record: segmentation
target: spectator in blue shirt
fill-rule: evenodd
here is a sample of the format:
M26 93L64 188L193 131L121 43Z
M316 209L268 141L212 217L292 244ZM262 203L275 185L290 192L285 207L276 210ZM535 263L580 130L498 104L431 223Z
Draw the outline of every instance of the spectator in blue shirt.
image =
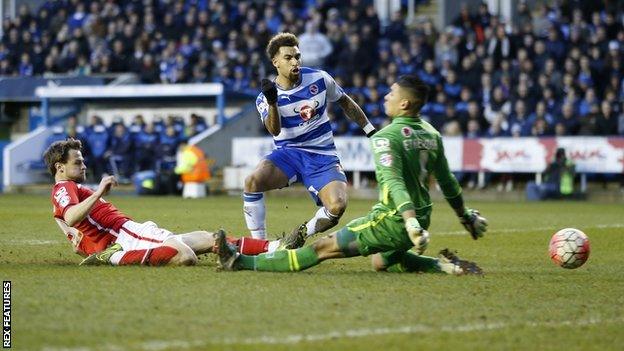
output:
M505 116L502 112L498 112L496 116L494 117L490 126L487 130L484 136L491 138L496 137L502 137L509 136L508 130L509 124Z
M542 119L546 122L549 129L553 127L555 123L555 117L547 111L545 102L543 101L539 101L536 105L535 112L530 115L530 119L534 121L538 119Z
M481 129L478 121L474 119L472 119L468 121L467 125L467 129L465 135L466 138L477 138L481 137Z
M526 107L526 105L523 100L517 100L514 107L514 112L510 116L510 124L512 129L512 133L516 132L521 136L529 136L531 132L533 121L529 120L529 116Z
M578 106L578 112L581 117L588 115L591 111L592 104L593 105L594 105L598 103L595 93L594 88L590 88L586 90L584 98L581 100Z
M135 159L138 172L139 171L150 170L154 170L156 166L156 153L160 137L158 133L155 130L153 123L149 123L136 135L135 144Z
M20 63L18 68L18 72L20 76L32 76L34 72L33 64L31 63L29 54L27 53L23 53L21 57Z
M97 123L89 127L89 133L87 137L87 141L92 154L92 168L94 179L98 183L104 172L106 172L106 163L105 154L108 148L109 136L107 129L103 124Z
M566 47L564 42L560 38L559 32L555 26L550 28L548 35L548 39L546 41L546 49L555 60L559 62L565 58L565 53Z
M547 123L546 122L543 118L538 118L534 120L531 129L531 136L537 137L541 137L550 136L551 134Z
M418 73L419 78L428 85L430 89L436 89L437 85L441 83L441 76L436 72L435 68L434 61L429 59L424 62L424 69L419 70Z
M187 127L186 136L189 137L196 135L202 132L208 128L208 127L204 118L204 117L198 115L194 113L192 113L190 117L191 120L189 126Z
M83 2L78 2L76 6L76 8L74 12L71 16L68 21L68 23L70 30L72 30L76 28L81 28L87 18L87 14L85 10L85 6Z
M157 116L156 115L152 121L153 126L154 124L154 131L160 135L161 135L165 133L165 125L162 118L163 117Z
M240 92L246 91L248 88L249 90L250 82L246 75L244 67L240 66L236 66L234 69L234 75L233 79L231 83L231 88L236 91L242 91Z
M578 117L575 112L574 107L571 103L563 104L561 114L557 118L557 124L562 124L565 128L565 132L570 135L576 135L580 126L580 122Z
M467 114L468 112L468 107L469 103L472 99L472 94L469 88L467 87L462 87L460 95L460 99L456 104L456 111L460 114Z
M135 141L138 135L145 127L145 122L143 117L141 114L137 114L133 119L133 120L128 129L128 131L130 134L131 138L133 142Z
M456 73L451 69L447 74L445 82L443 85L443 90L449 99L455 101L459 100L460 95L462 87L458 82Z
M179 138L172 123L165 128L165 133L160 136L158 145L156 151L156 169L161 172L172 172L176 164L176 155L179 142Z
M128 180L131 175L131 168L133 153L132 155L133 145L130 133L127 130L124 124L116 124L113 134L110 139L109 148L106 154L108 157L111 173L117 175L122 182Z

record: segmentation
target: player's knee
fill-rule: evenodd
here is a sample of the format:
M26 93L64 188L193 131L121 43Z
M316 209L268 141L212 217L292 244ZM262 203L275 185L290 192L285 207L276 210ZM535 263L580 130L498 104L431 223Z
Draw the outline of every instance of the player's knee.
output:
M337 257L336 254L341 253L339 246L337 243L336 238L333 233L314 242L311 246L315 251L321 260L322 259Z
M170 240L166 241L164 246L158 249L163 251L168 249L172 252L176 252L174 257L168 262L173 265L182 265L186 266L198 264L198 259L196 254L191 248L178 238L177 237Z
M328 204L325 205L326 209L333 215L337 217L341 217L344 213L346 209L347 205L347 201L346 196L342 195L331 199Z
M386 271L386 265L381 255L379 254L375 254L371 256L372 269L373 268L376 272Z
M200 237L202 242L206 245L210 245L210 246L214 245L214 233L206 231L200 230L202 231L196 231L195 234L199 239Z
M191 250L179 249L177 254L176 255L171 261L172 264L175 265L189 266L194 265L198 263L198 259L195 253Z
M179 252L178 255L180 256L177 261L178 265L189 266L194 265L198 263L198 259L196 255L194 253L190 254L187 252Z
M244 183L245 189L243 189L247 192L258 192L262 185L262 180L260 175L256 173L252 173L245 178L245 185Z

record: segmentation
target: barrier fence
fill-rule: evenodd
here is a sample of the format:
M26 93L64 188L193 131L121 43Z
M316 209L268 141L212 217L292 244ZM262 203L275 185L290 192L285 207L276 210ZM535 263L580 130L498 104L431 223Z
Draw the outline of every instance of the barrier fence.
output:
M567 137L533 138L529 137L517 138L484 138L470 139L458 137L444 137L445 152L451 171L456 172L537 173L540 182L539 174L544 171L553 158L557 148L564 147L567 155L576 165L577 172L582 174L591 173L624 173L624 137ZM354 186L359 187L360 172L374 171L373 159L368 139L363 137L336 137L335 142L344 170L354 172ZM249 138L233 138L232 153L232 165L238 167L253 167L274 148L271 137Z

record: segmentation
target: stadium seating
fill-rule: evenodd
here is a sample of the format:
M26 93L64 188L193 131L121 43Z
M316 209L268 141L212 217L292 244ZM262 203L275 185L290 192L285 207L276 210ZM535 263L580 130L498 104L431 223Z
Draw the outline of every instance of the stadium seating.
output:
M399 74L415 73L431 86L430 100L421 114L446 136L483 137L624 135L624 70L622 63L624 52L623 8L615 2L600 1L574 2L566 5L544 4L531 8L519 1L513 23L505 23L483 3L475 8L464 7L447 28L436 28L432 20L424 18L407 25L402 13L393 14L387 22L378 18L372 1L286 2L239 1L235 2L206 1L188 2L116 2L97 0L85 7L81 2L47 1L38 9L21 7L16 18L6 21L0 46L0 76L94 75L127 72L135 72L143 83L169 83L222 82L230 92L257 95L259 80L275 71L263 52L270 37L280 31L289 31L300 35L303 48L309 43L305 23L315 23L307 29L317 28L331 48L326 55L314 58L313 63L328 71L366 112L377 127L387 124L380 101ZM360 135L359 127L345 118L340 109L335 106L329 111L335 135ZM105 146L95 146L95 158L101 149L110 150L107 140ZM89 144L99 145L89 133L84 135ZM175 125L178 136L186 126ZM133 136L141 132L133 126Z
M439 122L441 131L480 136L615 135L624 133L622 54L624 50L624 28L622 24L622 8L598 1L574 6L541 6L532 10L518 2L518 19L511 25L504 23L483 4L475 9L465 8L449 27L437 31L431 20L422 20L408 27L399 13L386 23L380 22L371 1L321 2L318 9L315 2L271 2L241 1L236 3L206 2L188 3L181 8L176 2L123 2L93 1L88 8L78 2L48 1L38 9L21 8L18 17L6 23L0 49L0 75L97 74L134 71L146 83L223 82L230 91L257 94L259 78L270 75L273 69L263 53L268 39L278 31L290 31L300 35L303 48L309 39L305 34L305 23L314 22L331 47L328 54L313 61L331 73L371 116L383 113L376 106L398 74L415 73L432 86L432 101L424 109L424 118ZM339 109L332 109L337 134L355 134L357 129L350 125ZM465 107L472 101L477 102L477 109L470 114ZM468 130L471 119L479 128ZM385 123L383 119L373 119L379 127ZM540 103L547 105L545 111L537 108Z

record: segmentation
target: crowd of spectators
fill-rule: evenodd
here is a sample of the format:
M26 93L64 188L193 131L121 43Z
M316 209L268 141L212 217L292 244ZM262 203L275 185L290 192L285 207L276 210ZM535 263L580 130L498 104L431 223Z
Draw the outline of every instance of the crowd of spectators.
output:
M197 134L207 129L206 121L202 116L191 114L190 123L186 124L181 117L169 116L166 120L156 117L152 122L146 123L142 115L136 115L130 125L126 125L121 117L115 118L110 125L106 125L101 117L94 115L87 126L80 125L76 116L70 116L65 127L59 126L53 128L53 133L46 142L47 146L58 140L64 140L69 137L81 140L83 147L82 153L89 171L87 173L95 183L105 174L116 174L121 182L129 182L132 175L140 171L154 171L158 173L173 173L176 163L176 157L180 143Z
M382 100L390 85L400 74L415 73L431 86L430 102L423 109L422 116L445 134L472 137L574 135L624 135L624 26L623 4L616 1L563 1L560 6L542 4L530 10L524 1L517 1L517 15L513 24L504 22L490 11L485 3L475 8L464 7L451 25L439 31L428 18L407 26L401 12L394 13L388 21L381 23L370 0L309 0L305 1L127 0L88 1L80 0L47 0L36 12L23 5L15 19L4 19L0 55L0 75L95 74L135 71L144 83L223 82L228 90L257 94L260 79L275 73L263 51L272 34L284 31L299 34L304 65L320 67L330 72L379 127L388 122L383 115ZM337 135L361 134L360 128L346 120L338 108L330 111Z

